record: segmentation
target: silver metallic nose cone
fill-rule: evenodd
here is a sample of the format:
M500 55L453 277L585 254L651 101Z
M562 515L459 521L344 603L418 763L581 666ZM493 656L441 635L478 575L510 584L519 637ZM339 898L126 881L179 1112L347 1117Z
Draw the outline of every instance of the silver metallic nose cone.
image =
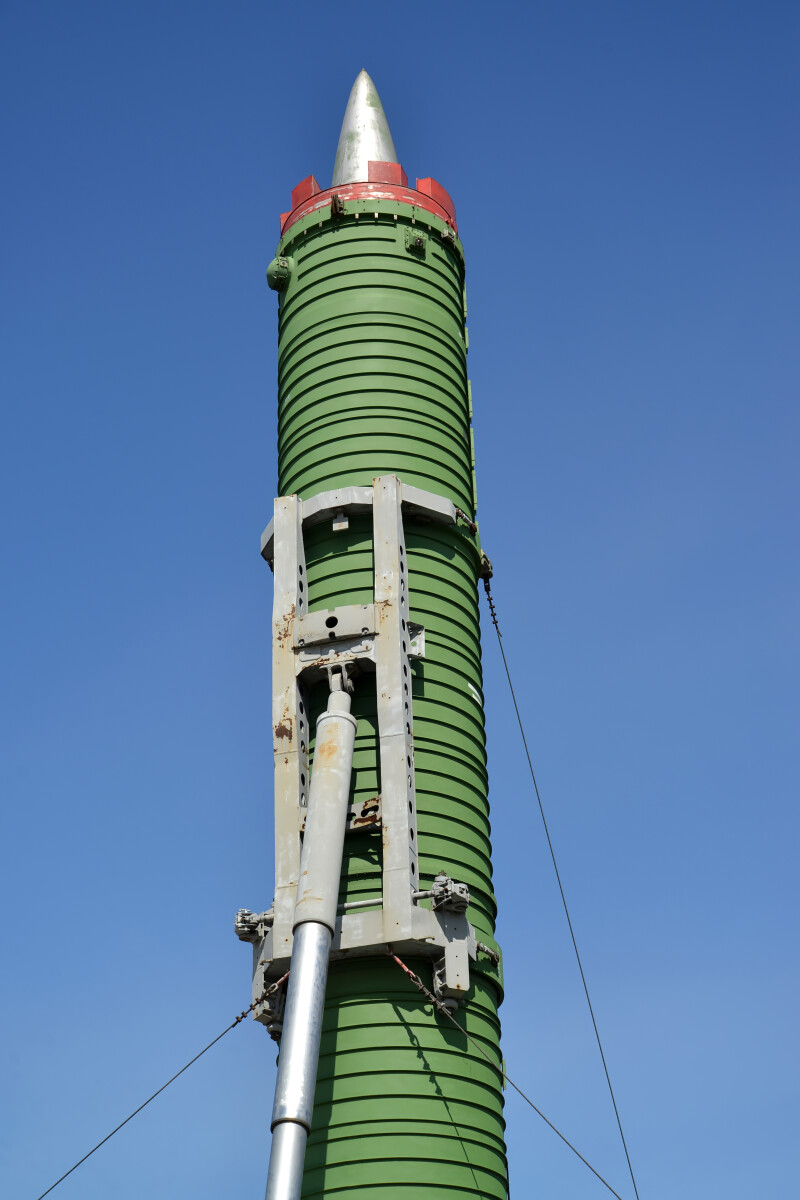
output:
M368 161L398 162L396 152L385 114L376 87L367 72L362 69L352 87L343 122L334 165L332 186L368 180Z

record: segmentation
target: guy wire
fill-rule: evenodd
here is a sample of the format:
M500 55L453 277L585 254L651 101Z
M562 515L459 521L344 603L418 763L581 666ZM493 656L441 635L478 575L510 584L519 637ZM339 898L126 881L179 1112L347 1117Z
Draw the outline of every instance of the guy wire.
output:
M636 1199L640 1199L607 1064L591 1000L563 887L536 777L520 712L515 693L497 616L491 592L489 576L484 574L483 580L491 617L496 631L498 643L516 715L554 869L589 1010L603 1066Z

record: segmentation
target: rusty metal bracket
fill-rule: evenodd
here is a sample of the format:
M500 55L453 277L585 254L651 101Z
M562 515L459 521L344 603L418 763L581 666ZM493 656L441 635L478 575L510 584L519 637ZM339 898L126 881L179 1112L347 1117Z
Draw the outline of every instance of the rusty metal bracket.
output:
M253 1011L254 1019L265 1026L273 1040L279 1042L283 1024L286 996L286 984L282 983L279 987L272 991L256 1005Z
M349 807L347 815L346 832L352 832L380 828L381 824L381 799L379 794L365 800L352 803ZM298 817L300 832L304 832L308 808L298 806Z

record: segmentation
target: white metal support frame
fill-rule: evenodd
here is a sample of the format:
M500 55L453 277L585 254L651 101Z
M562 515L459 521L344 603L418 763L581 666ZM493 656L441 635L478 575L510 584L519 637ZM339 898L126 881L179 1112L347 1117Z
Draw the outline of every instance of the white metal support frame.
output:
M276 955L288 958L291 952L291 933L300 863L301 839L297 815L298 806L305 807L307 802L309 773L307 707L291 652L294 621L307 611L307 596L301 503L295 495L275 500L274 525L281 550L274 564L273 640L273 734L275 814L275 890L274 905L276 940L273 947Z
M272 910L259 914L240 909L235 926L240 937L254 943L253 999L289 966L293 940L292 930L310 777L308 753L308 708L304 688L336 670L375 673L378 722L381 790L379 819L382 827L382 893L371 910L348 910L336 916L330 959L382 953L391 945L399 952L425 954L433 959L437 993L448 1003L457 1003L469 989L469 961L476 958L476 936L464 913L469 896L464 885L451 884L424 895L435 896L433 909L420 907L414 774L411 659L424 657L424 631L409 620L409 584L404 532L404 516L446 525L456 525L457 511L450 501L386 475L375 479L372 487L355 486L320 494L304 501L295 496L277 498L273 518L262 537L262 556L273 566L275 581L273 616L273 740L275 771L275 898ZM303 533L309 526L331 519L334 529L346 528L350 516L371 513L373 518L374 558L374 603L309 613ZM281 994L256 1008L254 1015L276 1033L281 1029Z
M373 491L373 523L376 627L376 689L380 753L381 809L383 836L383 936L388 943L413 937L413 891L419 888L416 840L416 804L413 757L411 675L409 656L409 614L406 558L402 514L401 484L393 475L376 479Z

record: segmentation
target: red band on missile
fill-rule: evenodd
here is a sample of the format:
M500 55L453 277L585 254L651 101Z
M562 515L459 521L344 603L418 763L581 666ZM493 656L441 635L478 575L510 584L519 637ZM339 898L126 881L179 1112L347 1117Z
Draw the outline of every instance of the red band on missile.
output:
M332 198L335 194L342 205L351 200L388 200L401 202L438 216L458 234L454 203L445 189L433 178L417 179L417 190L407 187L407 177L400 164L370 161L369 166L369 180L341 184L336 187L321 190L314 176L310 175L294 188L292 194L292 211L281 215L281 236L302 217L324 208L330 211Z

